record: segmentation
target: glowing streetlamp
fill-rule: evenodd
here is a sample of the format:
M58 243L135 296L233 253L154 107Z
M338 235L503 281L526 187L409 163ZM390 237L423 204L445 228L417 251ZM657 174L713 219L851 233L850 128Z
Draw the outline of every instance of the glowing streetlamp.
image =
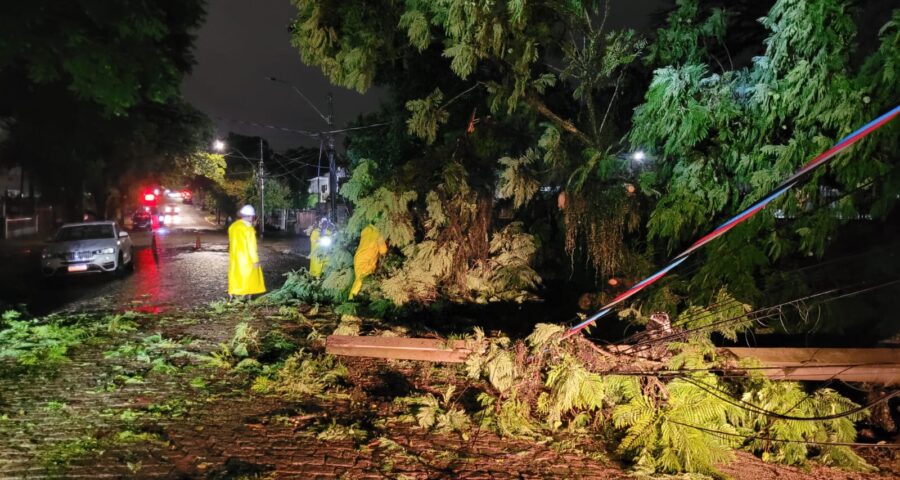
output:
M220 152L224 151L226 147L226 145L224 141L217 139L213 142L213 150Z
M643 162L641 161L645 160L646 156L645 152L641 150L639 150L632 153L632 159L638 162Z

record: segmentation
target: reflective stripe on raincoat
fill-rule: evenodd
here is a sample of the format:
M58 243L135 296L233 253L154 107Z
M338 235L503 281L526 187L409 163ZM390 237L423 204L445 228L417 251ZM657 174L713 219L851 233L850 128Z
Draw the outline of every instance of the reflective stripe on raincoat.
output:
M255 230L252 225L243 220L237 220L228 228L229 245L228 294L233 295L241 295L260 294L266 291L261 267L254 266L259 260Z
M387 244L376 227L369 225L362 230L358 247L354 257L354 265L355 279L350 291L349 298L352 299L361 289L364 278L375 271L379 257L387 253Z

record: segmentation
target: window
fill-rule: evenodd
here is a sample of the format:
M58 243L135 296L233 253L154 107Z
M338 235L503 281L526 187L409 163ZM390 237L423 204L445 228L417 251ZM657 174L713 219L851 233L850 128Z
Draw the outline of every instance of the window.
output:
M98 224L96 225L88 225L65 227L59 230L54 241L71 241L97 239L117 238L115 236L113 225L109 224Z

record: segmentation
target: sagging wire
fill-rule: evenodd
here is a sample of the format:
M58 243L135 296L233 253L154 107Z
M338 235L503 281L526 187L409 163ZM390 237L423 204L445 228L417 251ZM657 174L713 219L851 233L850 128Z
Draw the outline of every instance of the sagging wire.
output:
M736 323L758 321L773 317L776 313L780 314L782 307L793 305L813 299L833 294L847 289L849 287L840 287L816 293L775 305L758 309L706 325L642 341L632 345L622 353L628 354L646 345L653 345L684 337L693 333L709 329ZM818 306L829 302L862 294L900 283L900 277L879 284L821 300L813 305ZM762 312L775 312L757 316L755 316ZM855 285L865 285L864 281Z
M680 378L694 385L709 394L719 399L736 407L771 418L782 420L801 421L823 421L834 420L847 417L869 409L896 396L900 395L900 390L882 396L868 403L846 411L828 415L809 417L801 417L788 415L768 410L752 403L742 400L732 398L726 393L715 387L709 385L687 376L683 376Z
M809 440L783 439L759 435L755 435L747 437L738 433L722 431L685 423L674 420L668 419L668 422L712 434L717 435L741 438L745 441L759 440L786 443L793 443L813 445L830 446L862 447L883 448L890 448L888 449L900 448L900 444L895 443L891 444L886 443L882 444L876 444L857 442L832 442Z
M615 306L631 297L663 277L679 265L695 251L714 240L720 237L739 224L750 218L766 207L770 203L784 194L801 180L807 174L825 163L842 151L856 143L894 118L900 111L900 106L896 106L886 113L865 125L841 140L831 148L817 156L784 181L772 192L737 215L728 220L712 231L695 242L683 252L672 259L669 265L641 281L615 298L603 307L598 312L572 328L563 335L563 340L579 332L612 311Z
M898 244L885 245L874 249L843 256L786 271L782 273L795 273L818 268L856 258L879 254L884 250L893 251L897 250ZM720 311L731 306L735 306L741 303L738 299L732 298L703 307L702 311L696 313L697 316L682 320L677 323L673 323L673 326L702 319L716 314ZM831 199L828 204L818 205L813 208L801 212L796 218L811 214L841 199L854 194L869 187L879 180L890 174L890 170L851 190L845 192L838 196ZM742 246L735 246L719 254L724 258L744 247ZM699 263L686 269L683 274L688 275L694 273L703 266ZM641 336L643 332L639 332L626 337L622 341L627 342ZM579 320L577 317L564 323L568 323ZM760 293L764 296L766 291Z

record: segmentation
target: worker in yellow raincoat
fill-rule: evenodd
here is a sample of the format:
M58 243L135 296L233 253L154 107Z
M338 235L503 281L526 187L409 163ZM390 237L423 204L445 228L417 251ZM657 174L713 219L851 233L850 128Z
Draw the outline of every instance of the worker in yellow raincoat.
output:
M310 234L310 254L309 258L310 262L309 273L314 278L320 277L323 271L327 258L327 249L331 244L333 232L329 226L330 222L326 219L322 219L318 225L314 228Z
M349 298L352 299L361 289L364 278L375 271L379 257L387 254L387 243L378 230L374 225L369 225L362 230L359 245L354 256L354 267L355 279L350 291Z
M252 225L252 220L255 215L254 207L245 204L239 211L240 218L230 225L228 230L229 244L228 297L260 294L266 291L262 271L260 266L255 229Z

